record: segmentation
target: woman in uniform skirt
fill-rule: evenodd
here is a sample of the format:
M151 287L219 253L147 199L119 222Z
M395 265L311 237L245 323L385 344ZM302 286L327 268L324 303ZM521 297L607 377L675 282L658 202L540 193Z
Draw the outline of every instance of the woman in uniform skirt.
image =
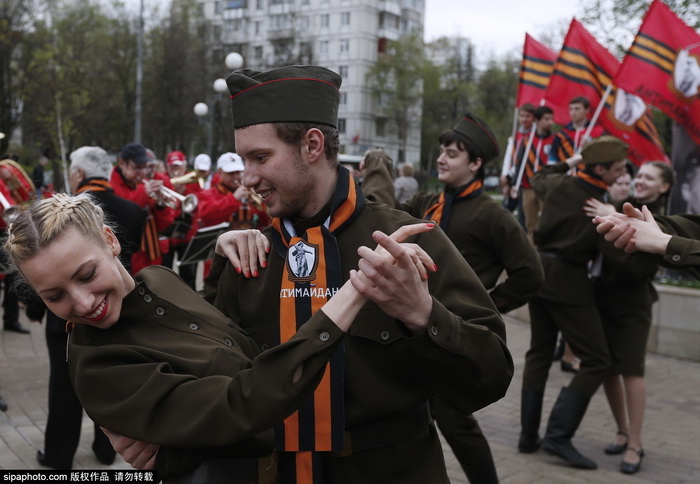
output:
M604 449L607 454L623 454L620 468L621 472L631 474L639 471L644 454L641 437L646 400L646 388L644 379L646 348L652 317L652 305L658 298L651 282L657 270L656 260L635 260L635 264L626 264L604 259L602 276L596 283L596 300L603 323L613 363L613 373L603 382L606 396L618 428L615 440ZM618 210L624 202L631 202L637 209L645 205L654 215L663 215L674 178L672 167L665 163L651 161L640 166L633 181L633 196L619 203ZM591 201L586 211L591 216L599 215L604 216L616 210L610 205L604 205L596 201Z

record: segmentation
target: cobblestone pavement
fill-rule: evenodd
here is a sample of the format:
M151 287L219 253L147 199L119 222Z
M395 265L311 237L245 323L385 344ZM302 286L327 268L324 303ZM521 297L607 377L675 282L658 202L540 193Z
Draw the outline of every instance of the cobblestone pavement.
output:
M529 324L507 314L508 341L516 366L514 379L504 399L477 413L477 418L491 445L501 482L505 484L550 483L700 483L700 424L700 363L649 354L647 361L648 401L643 439L646 453L641 471L632 477L619 473L619 456L608 456L601 451L613 437L616 429L601 389L592 400L586 416L575 438L575 443L581 452L597 461L600 468L592 471L574 469L560 463L558 459L541 452L529 455L518 454L516 447L519 425L519 398L524 356L529 340ZM46 424L48 364L43 328L33 323L31 336L5 332L0 335L0 393L10 406L6 414L0 413L0 469L37 469L36 450L43 448L43 430ZM92 431L89 419L83 418L83 436L74 463L75 469L105 469L97 462L90 449ZM544 403L543 426L560 388L568 383L570 376L554 365L551 371ZM445 447L445 457L453 484L468 483L449 447ZM119 457L111 468L130 468Z

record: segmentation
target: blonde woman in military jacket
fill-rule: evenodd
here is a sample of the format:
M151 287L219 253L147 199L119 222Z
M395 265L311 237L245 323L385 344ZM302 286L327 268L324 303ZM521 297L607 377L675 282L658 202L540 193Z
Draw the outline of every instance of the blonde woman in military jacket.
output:
M121 248L111 229L105 226L102 210L85 195L74 197L58 194L22 212L14 222L5 247L20 272L54 313L72 322L67 356L74 388L89 416L104 427L130 437L161 445L155 464L161 478L188 471L205 461L228 461L225 475L194 476L165 482L272 482L274 469L266 481L258 473L258 459L272 452L271 426L295 410L300 400L318 386L330 354L335 350L365 300L348 283L287 342L261 354L248 333L206 302L169 269L156 266L144 269L133 279L118 259Z

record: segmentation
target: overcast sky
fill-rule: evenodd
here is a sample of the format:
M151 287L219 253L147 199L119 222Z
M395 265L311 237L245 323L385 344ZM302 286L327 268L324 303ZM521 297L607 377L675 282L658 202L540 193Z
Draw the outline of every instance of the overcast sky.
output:
M580 13L581 0L425 0L425 40L430 41L442 36L450 36L459 35L470 39L477 48L477 56L482 59L492 53L499 56L510 51L521 52L526 32L537 39L539 34L550 28L561 20L566 26L575 15Z

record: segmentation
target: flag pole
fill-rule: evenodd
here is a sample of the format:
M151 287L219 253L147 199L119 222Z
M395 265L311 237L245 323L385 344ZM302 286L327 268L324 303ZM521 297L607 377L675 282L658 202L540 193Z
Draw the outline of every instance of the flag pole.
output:
M600 100L595 112L588 125L584 134L582 141L584 141L577 148L577 153L581 152L582 146L589 136L602 111L603 108L612 89L612 83L609 83L605 91Z
M502 169L501 176L507 176L510 170L510 166L512 162L512 154L517 127L518 113L518 108L517 105L514 109L513 120L512 133L507 142L506 150L504 156Z
M534 137L537 127L537 123L533 121L531 132L521 161L517 178L515 184L511 190L511 198L517 198L518 193L522 180L524 174L524 170L527 163L527 159L529 158L529 153L531 149ZM516 161L517 159L517 153L516 155Z

